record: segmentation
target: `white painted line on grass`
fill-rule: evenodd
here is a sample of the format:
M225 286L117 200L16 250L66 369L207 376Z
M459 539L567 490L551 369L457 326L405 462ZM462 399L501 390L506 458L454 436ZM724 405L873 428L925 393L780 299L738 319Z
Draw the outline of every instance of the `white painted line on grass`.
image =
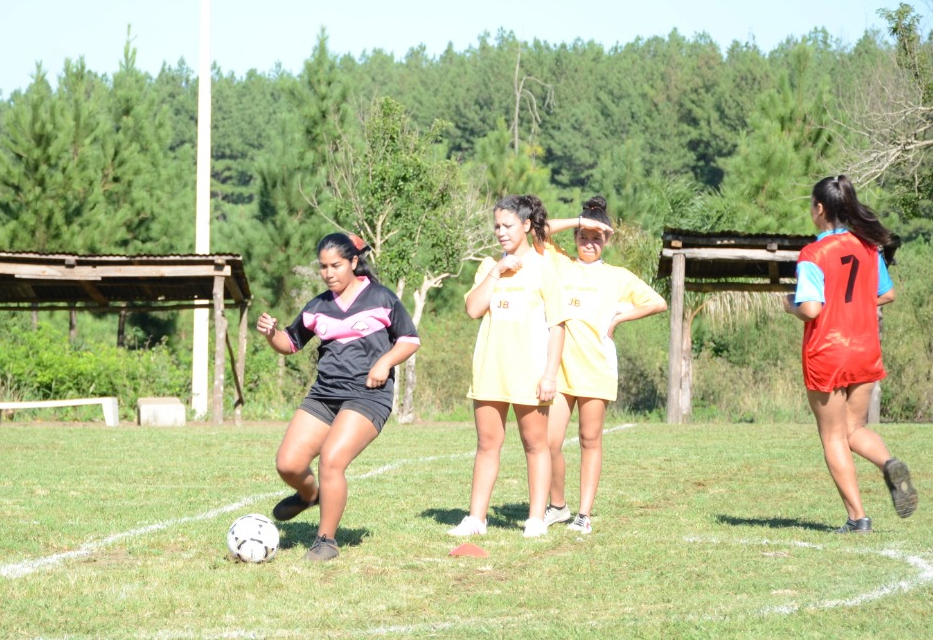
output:
M124 539L148 534L186 523L211 519L217 516L237 510L256 502L289 493L291 489L252 496L238 502L200 514L162 522L115 534L97 541L86 543L77 549L30 560L0 566L0 577L9 578L19 578L30 574L42 568L58 564L69 559L87 556L102 548ZM364 479L380 475L406 465L475 455L475 451L441 456L431 456L397 461L356 476L348 476L348 480ZM623 424L603 431L607 434L634 427L634 424ZM575 442L578 438L573 438L566 442Z
M910 566L917 570L917 574L910 578L893 582L847 599L837 599L820 601L803 606L794 604L770 607L757 612L763 615L772 614L788 615L802 610L832 609L842 607L857 607L895 593L910 591L927 584L933 582L933 561L922 556L889 549L876 550L859 548L838 550L842 553L877 555L901 562ZM723 541L714 537L684 537L685 542L716 544L736 544L750 546L760 545L771 546L792 546L810 549L817 551L826 551L825 546L801 541L775 541L764 539L757 540L745 539Z
M632 428L636 426L634 423L625 423L614 427L602 430L604 435L613 433ZM565 440L562 446L562 448L570 444L579 444L579 437L573 437Z
M0 565L0 576L10 578L16 578L24 576L46 566L57 564L67 559L86 556L104 547L124 539L152 533L185 523L211 519L219 515L240 509L252 503L283 494L279 492L263 494L250 497L233 504L228 505L197 515L162 522L115 534L98 541L86 543L77 549L27 561L5 565Z
M428 462L439 460L461 458L459 457L475 456L473 451L468 453L453 454L442 456L431 456L423 458L402 460L394 462L372 470L357 476L351 476L347 479L364 479L382 474L408 464Z

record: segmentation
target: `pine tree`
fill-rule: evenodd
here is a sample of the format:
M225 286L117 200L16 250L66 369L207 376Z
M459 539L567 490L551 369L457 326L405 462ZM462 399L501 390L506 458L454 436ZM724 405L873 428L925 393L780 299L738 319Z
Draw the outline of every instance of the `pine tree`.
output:
M68 251L77 249L74 226L84 212L86 203L75 197L74 183L79 168L70 154L76 144L83 145L85 140L76 140L62 100L57 99L42 67L38 64L34 80L24 92L15 91L10 100L10 108L5 112L0 143L0 244L14 250L45 251Z

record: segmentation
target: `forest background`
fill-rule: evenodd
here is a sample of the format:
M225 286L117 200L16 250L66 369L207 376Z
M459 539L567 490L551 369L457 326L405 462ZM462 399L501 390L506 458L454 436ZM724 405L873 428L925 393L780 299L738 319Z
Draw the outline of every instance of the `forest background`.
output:
M618 230L606 261L629 268L667 296L670 283L655 278L663 228L812 234L808 192L820 177L845 173L903 242L892 270L899 300L884 310L883 341L888 377L882 385L883 420L933 421L933 208L933 43L910 5L894 10L879 10L889 29L867 32L850 48L818 29L763 53L755 44L733 42L724 49L706 36L639 39L610 48L584 41L556 45L518 40L511 31L481 36L475 46L433 57L416 47L400 59L378 51L358 57L332 55L321 31L301 74L250 72L241 78L213 67L211 251L242 255L254 297L251 318L267 310L289 324L308 298L323 290L314 262L317 238L339 228L368 239L380 278L399 293L418 323L424 347L405 369L399 416L403 419L467 419L470 357L478 324L461 307L479 258L494 253L490 205L505 193L536 193L555 217L576 216L588 196L605 195ZM193 254L198 80L184 61L152 75L140 71L129 33L119 69L110 76L87 68L82 59L66 61L53 86L40 65L31 84L0 101L0 244L5 250L94 254ZM191 316L186 313L130 313L128 338L117 346L116 316L79 315L76 327L65 312L36 314L1 312L0 396L11 400L117 394L127 412L139 396L190 396ZM810 421L799 372L800 324L782 313L775 294L690 294L685 306L693 380L692 420ZM668 320L665 314L620 327L615 333L622 375L614 415L660 420L666 403ZM314 348L288 358L276 356L254 333L247 353L244 418L286 420L314 377Z

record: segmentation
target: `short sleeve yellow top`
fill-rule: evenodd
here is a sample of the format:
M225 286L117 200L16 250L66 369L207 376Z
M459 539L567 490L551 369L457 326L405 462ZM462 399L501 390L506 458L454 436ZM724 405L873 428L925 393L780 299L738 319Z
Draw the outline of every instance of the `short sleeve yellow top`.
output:
M568 310L565 326L565 338L557 385L558 391L575 397L596 398L613 401L617 398L618 380L618 359L614 341L607 335L612 318L618 313L632 308L665 300L647 284L627 269L602 263L584 263L570 258L551 243L546 243L544 256L557 266L561 274L563 297Z
M522 258L522 268L496 280L489 308L482 318L473 355L472 382L466 397L477 400L498 401L531 406L546 404L539 401L536 396L537 386L546 368L549 329L565 320L567 310L562 301L559 274L553 262L532 251L528 251ZM488 257L480 263L471 292L484 280L497 261Z

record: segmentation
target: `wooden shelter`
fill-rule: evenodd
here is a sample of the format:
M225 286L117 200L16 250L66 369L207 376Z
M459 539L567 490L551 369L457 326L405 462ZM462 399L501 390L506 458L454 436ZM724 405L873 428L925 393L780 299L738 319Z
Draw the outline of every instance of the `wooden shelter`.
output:
M223 423L223 398L226 352L230 355L232 372L237 396L234 421L239 422L243 398L242 382L244 373L247 332L247 311L252 297L240 255L232 254L154 255L85 255L57 253L0 252L0 311L45 311L60 310L123 314L135 312L192 309L212 304L215 334L212 418L215 424ZM225 309L229 305L240 310L237 352L235 356L228 336Z
M800 250L815 239L814 235L750 234L732 231L712 232L699 232L665 227L662 236L663 245L659 261L658 274L660 278L671 277L670 331L667 410L667 423L677 424L683 422L682 399L681 394L683 382L684 291L707 293L721 291L770 292L790 292L796 289L796 262ZM869 422L878 422L880 415L880 387L876 384L869 415ZM895 247L884 250L888 264L893 264Z

